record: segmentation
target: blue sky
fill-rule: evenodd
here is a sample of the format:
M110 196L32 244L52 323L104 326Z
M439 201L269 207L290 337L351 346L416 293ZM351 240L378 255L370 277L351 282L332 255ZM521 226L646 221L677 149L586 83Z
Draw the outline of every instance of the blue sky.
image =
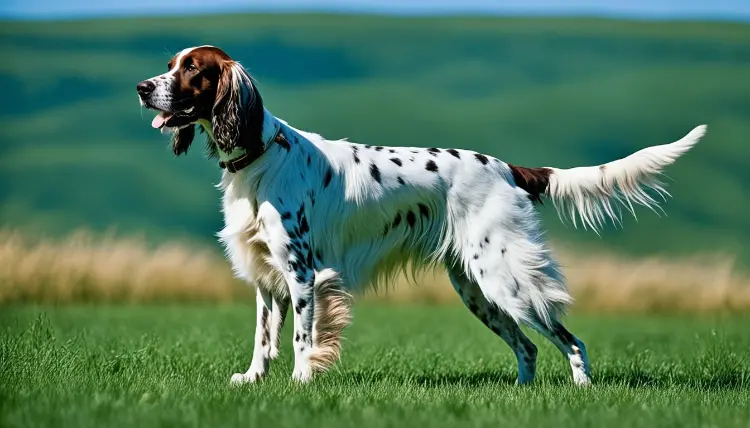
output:
M586 15L624 17L648 19L714 19L740 21L750 21L750 0L433 0L118 0L114 1L80 0L0 0L0 17L8 17L29 19L38 18L46 19L102 16L163 15L181 11L185 13L198 13L240 11L298 11L302 10L394 14L450 14L454 13L532 15Z

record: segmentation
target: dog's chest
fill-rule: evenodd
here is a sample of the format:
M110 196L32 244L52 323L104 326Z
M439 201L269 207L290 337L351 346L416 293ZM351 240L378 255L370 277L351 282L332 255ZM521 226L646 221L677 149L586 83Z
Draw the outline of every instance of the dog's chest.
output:
M263 227L262 216L258 216L257 209L253 205L249 196L250 189L241 182L236 181L225 187L223 199L223 208L225 227L219 234L219 239L225 247L228 258L237 277L242 279L255 286L263 288L278 296L286 295L288 291L284 285L283 276L277 265L273 263L267 243L266 233Z

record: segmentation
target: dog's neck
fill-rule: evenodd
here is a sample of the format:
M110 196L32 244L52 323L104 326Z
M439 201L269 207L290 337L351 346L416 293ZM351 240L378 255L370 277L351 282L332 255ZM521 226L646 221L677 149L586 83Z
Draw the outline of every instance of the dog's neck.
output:
M265 152L272 144L282 125L281 121L271 114L268 110L264 108L264 117L263 121L261 139L263 143L263 147L262 152ZM241 148L237 148L228 153L217 148L218 155L221 161L225 163L242 157L247 154L246 150ZM212 131L211 121L205 119L201 119L197 122L205 131L211 141L216 142Z

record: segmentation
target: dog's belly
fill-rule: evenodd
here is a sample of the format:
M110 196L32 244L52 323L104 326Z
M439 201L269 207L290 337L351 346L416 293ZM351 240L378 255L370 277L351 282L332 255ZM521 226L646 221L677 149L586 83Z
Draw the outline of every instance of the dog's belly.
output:
M441 218L431 222L424 219L416 220L416 215L406 207L397 205L380 216L374 215L383 211L363 209L357 213L362 218L337 216L326 228L334 233L314 234L313 246L322 257L321 262L323 268L331 268L340 274L345 288L353 292L361 292L370 287L390 282L402 271L422 267L431 254L435 254L440 243ZM388 235L384 234L384 225L388 225L392 229ZM340 230L357 231L357 233L335 233ZM400 225L398 220L394 221L400 211Z

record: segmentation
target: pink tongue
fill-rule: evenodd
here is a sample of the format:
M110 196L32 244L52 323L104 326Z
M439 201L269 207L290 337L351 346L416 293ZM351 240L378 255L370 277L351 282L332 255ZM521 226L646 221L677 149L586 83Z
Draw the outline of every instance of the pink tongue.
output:
M171 116L171 113L161 112L152 120L152 127L158 129L162 127L165 123Z

